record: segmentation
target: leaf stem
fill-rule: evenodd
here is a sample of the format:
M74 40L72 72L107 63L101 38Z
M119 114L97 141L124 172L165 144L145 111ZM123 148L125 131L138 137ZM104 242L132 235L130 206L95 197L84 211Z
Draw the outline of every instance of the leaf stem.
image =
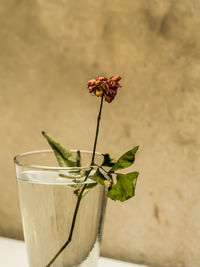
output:
M50 267L52 264L62 252L69 244L72 240L73 233L75 225L78 212L79 208L83 193L87 185L85 183L78 197L74 213L70 230L69 236L67 240L64 244L55 255L51 260L46 266L46 267ZM103 104L103 97L102 95L101 100L100 107L98 116L97 120L97 124L95 138L93 150L92 157L91 166L95 165L94 164L96 148L98 136L99 131L99 127L100 123L101 115ZM89 172L87 174L84 180L84 183L88 178L90 173L93 168L91 168Z
M94 166L96 166L101 169L107 174L110 174L109 171L107 171L101 166L97 164L94 164Z

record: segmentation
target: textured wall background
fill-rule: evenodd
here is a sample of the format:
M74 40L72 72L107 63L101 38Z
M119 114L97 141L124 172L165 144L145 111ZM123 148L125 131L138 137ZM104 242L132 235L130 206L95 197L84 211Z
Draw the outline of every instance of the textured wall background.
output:
M105 223L102 253L107 256L135 262L143 262L153 266L166 267L198 267L200 260L200 196L199 192L200 184L200 126L199 122L200 114L200 37L199 33L200 23L200 0L149 0L122 0L97 1L47 0L2 0L0 7L0 132L1 143L0 164L0 235L22 239L22 233L14 169L12 158L16 153L48 147L45 141L40 134L41 130L46 130L67 146L73 148L91 149L95 129L98 100L87 93L86 85L87 79L92 78L98 74L110 75L120 74L123 78L122 82L123 86L114 102L104 107L102 125L98 150L118 156L132 146L140 143L140 151L137 158L135 169L140 171L136 197L123 204L109 201Z

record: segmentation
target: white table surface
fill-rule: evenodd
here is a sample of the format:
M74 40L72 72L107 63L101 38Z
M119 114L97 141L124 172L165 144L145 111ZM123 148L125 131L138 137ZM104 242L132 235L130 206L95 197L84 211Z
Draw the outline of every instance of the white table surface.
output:
M4 238L0 237L0 266L3 267L28 267L28 262L25 247L25 245L23 241L19 241L17 240ZM99 263L99 267L145 267L145 266L133 264L106 258L100 257Z

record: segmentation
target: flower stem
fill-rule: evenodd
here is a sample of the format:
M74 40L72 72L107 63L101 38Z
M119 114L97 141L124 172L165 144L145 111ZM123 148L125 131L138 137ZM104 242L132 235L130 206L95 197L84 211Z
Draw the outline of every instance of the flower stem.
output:
M74 213L70 230L69 236L67 240L64 244L55 255L51 260L46 266L46 267L50 267L52 264L62 252L69 244L72 240L73 233L75 225L78 212L82 196L87 185L85 183L78 197ZM96 132L94 144L92 157L91 166L95 165L94 164L96 147L97 143L100 122L102 109L103 103L103 97L102 95L101 101L97 122ZM84 180L84 183L88 178L90 173L93 168L91 167Z
M77 203L76 206L74 213L71 227L69 236L66 242L65 243L55 255L52 259L46 266L47 267L51 266L51 265L61 253L68 245L71 242L74 228L75 224L78 211L80 203L82 196L83 193L86 187L86 185L85 183L78 197ZM88 173L88 175L86 177L90 175Z
M93 152L91 164L91 166L94 165L95 154L97 142L98 137L99 129L100 122L102 109L103 105L103 97L102 95L101 100L100 108L97 120L97 124L96 131L95 139L94 143Z

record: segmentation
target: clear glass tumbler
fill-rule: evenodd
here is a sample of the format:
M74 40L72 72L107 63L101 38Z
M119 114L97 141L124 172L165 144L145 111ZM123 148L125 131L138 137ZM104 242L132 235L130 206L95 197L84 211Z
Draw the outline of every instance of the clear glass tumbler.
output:
M52 150L43 150L41 151L35 151L24 153L15 157L15 162L19 193L21 213L23 223L24 235L28 254L29 264L30 267L44 267L48 266L57 267L70 267L74 266L81 267L96 267L98 264L99 252L104 214L106 205L106 192L104 186L98 184L94 181L93 176L98 166L88 166L91 160L92 152L81 151L81 157L82 167L57 167L55 156ZM66 242L69 236L75 210L77 204L78 194L86 183L86 188L82 196L75 221L71 242L67 246L60 254L52 264L48 265L51 260ZM102 160L101 154L96 153L95 158L96 163L99 164ZM89 177L84 182L87 172L90 171ZM71 152L75 154L76 150Z

